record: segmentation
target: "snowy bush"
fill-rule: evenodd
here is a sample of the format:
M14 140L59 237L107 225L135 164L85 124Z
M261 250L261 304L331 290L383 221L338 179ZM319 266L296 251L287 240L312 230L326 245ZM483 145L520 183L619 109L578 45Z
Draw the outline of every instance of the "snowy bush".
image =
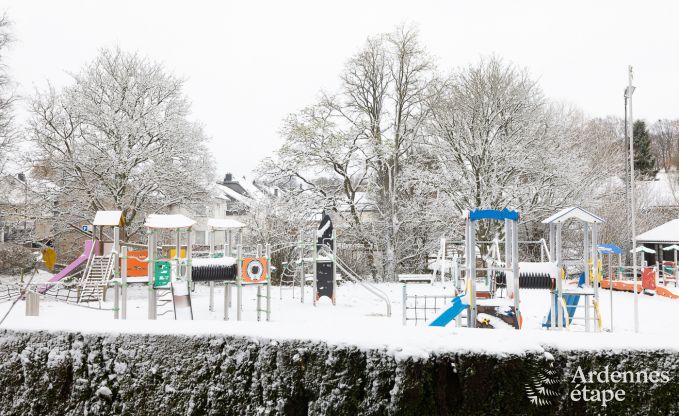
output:
M220 414L241 415L368 414L428 415L563 414L678 414L679 382L676 351L575 351L551 349L547 352L497 355L461 351L433 354L428 357L398 357L386 350L364 350L349 345L335 346L309 341L278 341L226 336L184 336L132 334L106 335L66 333L1 331L0 338L0 414L95 415L201 415ZM669 381L655 384L641 383L610 385L594 380L589 389L625 388L626 394L623 402L610 402L602 409L601 403L569 400L570 381L579 367L585 372L606 367L628 371L665 372ZM536 405L529 397L539 389L544 392Z
M0 243L0 274L11 275L27 272L33 268L35 264L35 256L31 250L25 247L19 245L8 243Z

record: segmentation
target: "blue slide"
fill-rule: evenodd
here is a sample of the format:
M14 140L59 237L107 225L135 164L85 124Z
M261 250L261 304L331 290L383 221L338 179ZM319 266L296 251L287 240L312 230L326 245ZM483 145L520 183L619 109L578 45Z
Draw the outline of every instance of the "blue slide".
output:
M434 320L430 324L430 326L436 326L443 327L447 325L454 319L463 311L469 307L469 305L463 303L461 299L464 294L456 297L452 299L452 304L449 308L445 310Z
M564 294L563 297L565 302L569 317L568 323L571 323L579 302L580 295L576 294ZM551 310L550 310L545 321L542 326L547 328L551 327ZM583 271L580 276L578 283L578 287L581 288L585 285L585 275ZM555 308L559 308L559 306L555 294L554 298ZM566 324L565 319L562 319L562 325L565 326Z

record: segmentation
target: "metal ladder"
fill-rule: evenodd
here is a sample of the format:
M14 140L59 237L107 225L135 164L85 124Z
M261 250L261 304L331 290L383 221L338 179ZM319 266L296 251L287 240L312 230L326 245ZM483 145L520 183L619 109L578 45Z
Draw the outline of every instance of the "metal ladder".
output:
M172 287L170 283L166 284L168 285L154 287L156 294L156 317L164 316L170 314L171 318L176 319L175 314L173 292Z
M107 284L113 273L113 259L112 255L102 256L93 255L88 265L82 280L81 281L81 286L78 298L78 303L98 301L104 300Z
M304 286L305 281L303 276L301 276L302 270L299 262L303 260L308 251L304 248L295 247L290 256L290 261L283 263L284 266L280 276L279 297L283 299L283 292L284 288L290 290L292 294L292 298L296 299L296 292L300 286ZM313 265L309 263L305 265L304 271L310 271L313 269Z

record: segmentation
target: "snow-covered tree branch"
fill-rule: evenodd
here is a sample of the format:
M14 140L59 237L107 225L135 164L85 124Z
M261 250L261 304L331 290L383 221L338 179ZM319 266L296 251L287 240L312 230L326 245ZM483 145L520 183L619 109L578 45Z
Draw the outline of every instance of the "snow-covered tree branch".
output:
M128 223L126 235L131 236L136 233L146 214L162 211L175 204L189 204L205 196L205 188L212 175L212 163L205 146L207 139L200 125L190 120L190 104L182 91L183 81L165 72L162 66L137 55L124 52L119 49L104 50L80 72L73 75L73 83L59 91L50 85L45 90L37 92L31 101L30 138L38 150L32 159L35 170L54 184L52 195L58 217L67 224L77 224L90 220L96 210L123 210Z

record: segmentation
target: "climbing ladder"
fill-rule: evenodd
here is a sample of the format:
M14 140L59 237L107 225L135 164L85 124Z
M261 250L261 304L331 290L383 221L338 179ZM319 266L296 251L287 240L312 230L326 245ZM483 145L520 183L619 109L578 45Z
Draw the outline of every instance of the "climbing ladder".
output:
M290 256L290 260L283 263L283 269L280 275L279 297L283 300L283 292L284 288L290 290L293 299L296 299L296 292L303 289L305 280L305 276L302 276L302 274L312 273L313 269L313 262L304 262L305 256L312 257L307 248L295 247Z
M113 274L113 257L110 255L106 256L92 255L86 267L86 269L80 284L80 290L78 298L78 303L89 302L99 302L103 301L108 283Z
M167 315L168 316L175 320L175 312L173 294L172 286L168 283L167 285L153 287L156 292L156 316L159 317Z

